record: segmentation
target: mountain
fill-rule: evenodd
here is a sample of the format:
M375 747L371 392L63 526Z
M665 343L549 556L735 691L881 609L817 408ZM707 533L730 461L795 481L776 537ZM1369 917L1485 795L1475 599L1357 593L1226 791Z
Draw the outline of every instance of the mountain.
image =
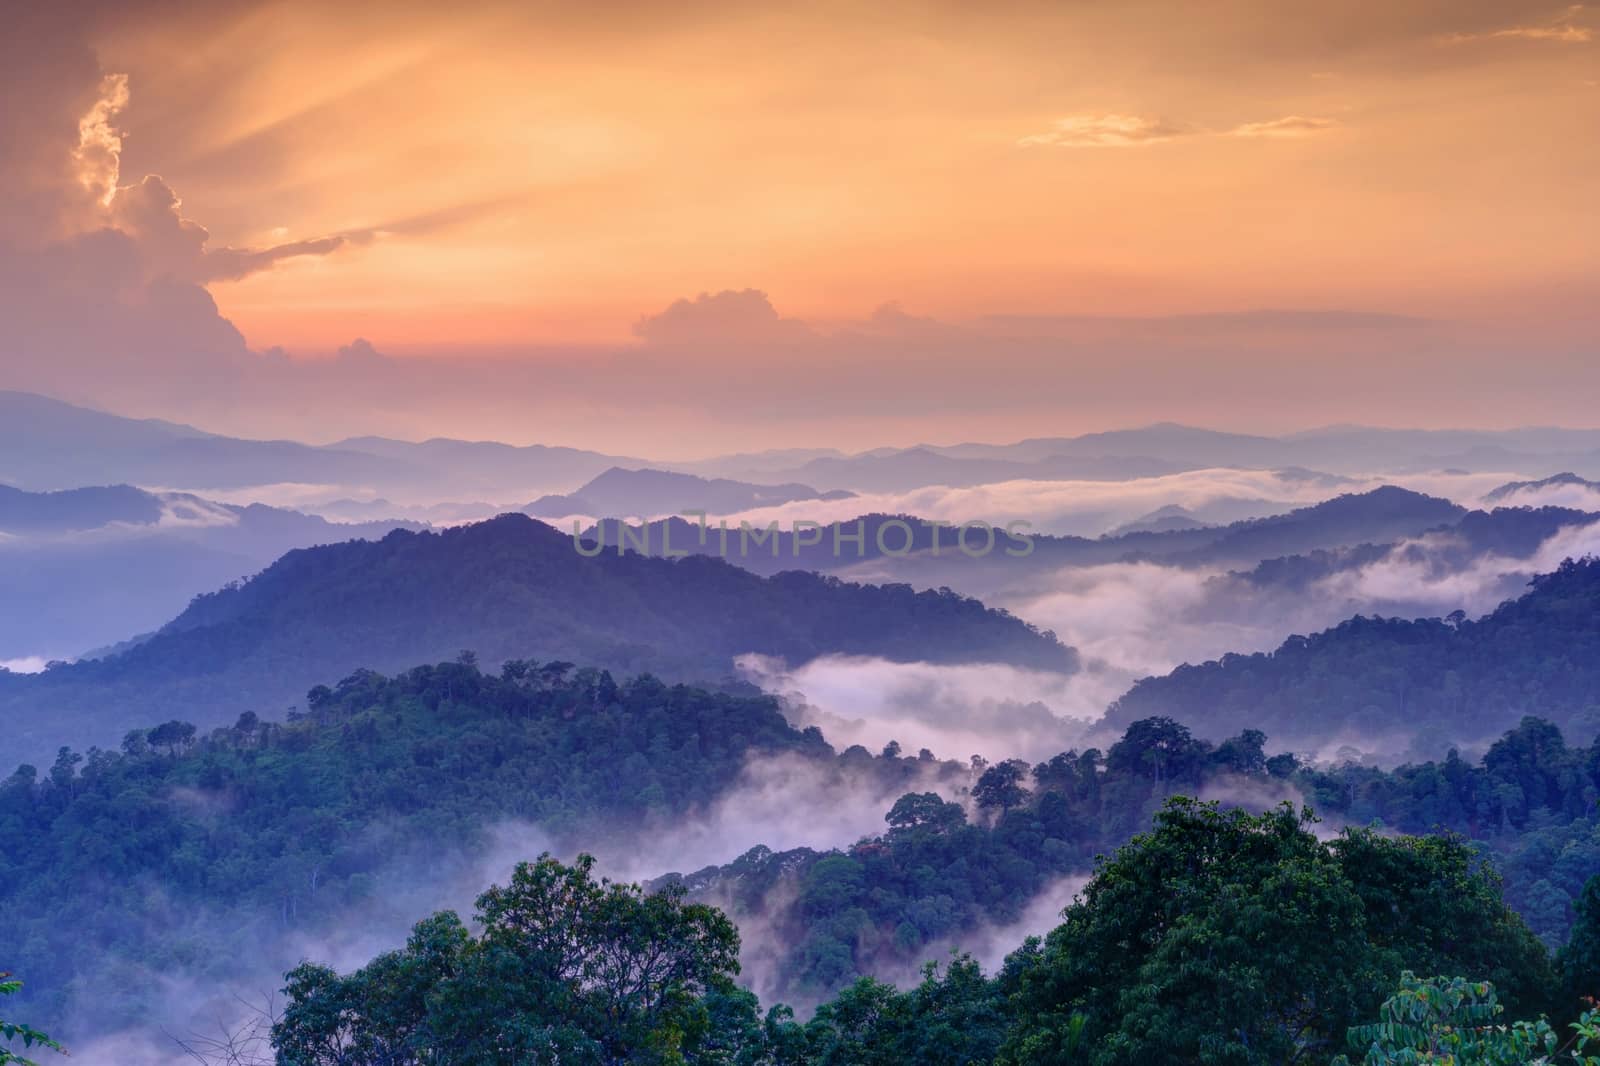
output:
M580 483L618 465L647 466L646 460L565 447L538 445L519 446L487 441L467 441L437 438L415 443L371 436L338 441L328 447L366 454L407 465L420 485L435 493L458 492L463 488L524 498L527 491Z
M1107 535L1113 537L1136 533L1189 531L1205 527L1208 523L1200 520L1186 508L1176 505L1167 505L1110 531Z
M1361 494L1347 494L1284 514L1218 526L1134 531L1094 538L1031 534L1019 526L1015 537L996 529L993 546L980 528L964 534L967 552L957 547L957 531L911 515L869 514L798 535L791 528L765 540L734 527L724 538L715 522L708 525L703 543L699 525L680 518L650 523L647 536L634 527L627 544L658 554L685 551L719 556L760 574L793 568L845 573L869 564L885 580L909 581L920 587L990 588L1065 567L1145 560L1180 566L1253 566L1264 559L1368 542L1387 543L1457 521L1467 512L1450 501L1387 485ZM608 520L584 534L614 548L619 543L622 522Z
M1140 719L1163 715L1184 722L1206 737L1224 737L1244 728L1259 728L1288 742L1318 748L1345 742L1398 749L1417 738L1440 748L1487 739L1532 714L1547 719L1576 737L1595 736L1600 724L1600 561L1565 562L1558 570L1536 579L1527 593L1478 620L1354 618L1312 637L1292 636L1273 653L1234 655L1141 681L1107 711L1106 726L1118 729Z
M1325 813L1416 833L1456 832L1478 840L1405 841L1370 832L1343 839L1390 934L1434 936L1444 882L1461 931L1449 934L1500 967L1542 958L1504 906L1486 856L1506 881L1506 897L1550 943L1560 943L1592 865L1593 777L1600 750L1568 746L1549 724L1530 719L1498 741L1477 766L1460 759L1385 772L1355 765L1326 771L1270 750L1254 730L1212 746L1172 722L1138 721L1105 750L1067 751L1038 764L980 764L832 749L818 732L793 728L772 698L666 686L654 678L616 679L596 669L517 662L495 676L463 662L418 666L392 678L365 672L319 692L306 713L286 722L250 717L204 732L176 720L133 731L118 752L62 753L48 771L0 777L0 846L14 875L0 880L0 938L30 983L19 998L26 1015L75 1045L129 1026L181 1032L216 1024L218 1002L279 980L307 951L402 941L411 918L470 896L540 850L589 852L651 872L721 862L655 880L725 909L744 931L745 978L760 995L805 1005L867 973L887 979L963 947L992 965L1024 935L1046 929L1110 850L1148 828L1167 797L1214 794L1257 811L1303 796ZM751 816L752 805L776 803L819 819L846 801L865 806L862 834L786 850L750 845L784 820ZM178 992L154 997L136 975L154 969ZM1167 881L1145 876L1146 897L1159 903ZM1507 979L1481 962L1467 971ZM923 1054L880 1061L938 1062Z
M442 440L414 443L374 437L353 438L326 446L233 438L170 422L125 418L33 394L0 391L0 482L31 490L64 489L122 481L138 485L215 491L287 483L383 491L398 495L450 498L463 491L513 499L538 491L575 485L619 463L641 465L644 461L569 448Z
M0 774L0 842L9 875L0 879L0 941L8 945L7 962L28 973L37 1012L73 1040L151 1021L167 997L150 997L148 982L126 979L129 968L186 976L180 1019L196 1013L224 980L275 987L313 941L325 943L345 929L403 935L414 899L441 906L461 880L469 897L486 883L469 879L496 842L497 828L537 826L565 851L621 838L630 853L710 806L736 784L751 759L783 756L824 770L834 754L819 735L790 727L773 698L669 687L652 678L616 679L591 668L515 669L497 677L459 663L415 667L392 679L366 673L336 685L295 721L242 718L214 731L159 724L189 708L164 706L119 751L91 753L76 778L72 755L44 774ZM911 779L921 767L908 759L868 761L891 781Z
M947 591L916 593L908 586L862 586L796 571L763 578L717 560L697 556L674 561L608 551L585 558L570 537L524 515L507 516L438 533L396 531L375 542L354 541L291 552L249 582L206 595L140 645L107 659L80 662L29 676L0 674L0 716L9 724L0 761L37 754L60 743L114 743L126 728L181 707L196 724L215 725L248 710L271 712L301 698L311 684L360 669L394 670L474 649L487 664L528 656L589 662L627 673L646 670L674 679L723 678L737 655L754 652L801 662L829 653L876 656L896 661L1001 662L1066 673L1077 669L1075 652L1011 616Z
M396 528L421 528L391 521L339 525L313 515L260 505L240 506L222 504L185 493L153 493L124 485L35 494L0 485L0 602L27 605L27 611L0 611L0 660L62 659L151 630L169 620L195 596L254 573L291 549L361 537L381 537Z
M25 489L60 489L122 481L142 485L218 489L287 482L314 484L383 482L405 476L405 466L377 456L333 448L319 448L293 442L243 440L207 433L189 426L156 420L131 419L75 406L41 396L18 392L0 392L0 481Z
M935 484L963 486L1010 479L1114 479L1151 476L1212 467L1270 470L1301 467L1338 475L1431 471L1454 467L1469 471L1542 471L1558 464L1583 468L1600 464L1600 431L1536 427L1496 431L1390 429L1356 426L1333 426L1279 437L1221 432L1173 423L1158 423L1150 426L1061 437L1031 438L1009 444L967 443L878 450L853 455L827 456L795 465L746 469L735 475L717 459L696 464L696 470L756 480L788 479L865 491L898 492Z
M1517 481L1504 484L1492 490L1483 497L1485 502L1494 503L1503 502L1523 493L1535 493L1541 490L1553 488L1575 488L1600 493L1600 482L1587 480L1572 472L1562 472L1543 479L1532 481Z
M881 448L849 455L830 449L797 449L735 454L690 462L668 463L565 447L438 439L415 442L360 435L325 445L234 438L167 421L125 418L29 393L0 391L0 482L31 490L64 489L111 482L212 491L281 484L344 487L346 495L382 493L406 506L473 499L524 500L537 493L565 493L613 467L649 467L765 485L793 484L865 492L902 492L932 485L967 486L1006 480L1113 480L1150 477L1216 466L1274 470L1297 466L1343 474L1459 468L1533 474L1555 469L1600 467L1600 430L1533 428L1499 431L1431 431L1336 427L1279 437L1227 433L1169 423L1069 437L1039 437L1013 443Z
M831 501L850 498L855 494L839 490L823 493L804 484L760 485L721 478L709 479L690 474L651 469L632 470L613 466L569 495L544 495L523 510L532 516L557 518L570 515L607 516L639 516L672 515L700 511L716 516L804 500Z
M1230 578L1262 589L1269 588L1296 594L1305 593L1315 581L1383 562L1413 567L1435 579L1465 572L1491 555L1503 561L1530 561L1555 535L1600 523L1600 514L1565 508L1497 508L1492 511L1471 511L1452 524L1430 531L1426 538L1395 543L1365 543L1266 559L1250 570L1231 573ZM1525 588L1529 574L1524 573L1516 587L1506 587L1504 599L1516 598ZM1518 581L1517 571L1507 570L1506 580Z
M1208 564L1235 565L1321 547L1392 541L1456 521L1467 513L1466 509L1447 500L1392 486L1383 486L1365 493L1347 494L1281 515L1241 522L1220 528L1216 539L1191 550L1176 552L1164 558L1181 565Z
M74 532L99 528L112 523L153 526L167 511L155 495L126 485L84 488L44 493L33 493L0 484L0 533L9 535Z

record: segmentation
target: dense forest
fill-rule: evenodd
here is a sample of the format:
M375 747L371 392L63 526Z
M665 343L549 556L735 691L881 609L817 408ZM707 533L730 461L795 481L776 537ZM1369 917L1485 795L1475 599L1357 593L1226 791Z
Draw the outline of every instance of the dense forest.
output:
M1573 939L1553 960L1500 898L1496 881L1457 839L1388 837L1363 829L1320 840L1309 815L1287 804L1258 816L1178 797L1159 810L1150 829L1099 862L1090 881L1046 938L1026 938L991 977L961 953L932 964L904 990L869 977L854 982L802 1021L782 1003L766 1007L740 985L740 933L721 910L688 900L681 884L652 892L598 878L587 855L567 866L545 855L479 896L471 925L449 910L419 921L405 943L346 973L310 960L286 973L283 1002L188 1045L202 1062L291 1066L506 1066L547 1063L755 1066L977 1066L1346 1063L1348 1053L1368 1064L1427 1063L1482 1066L1536 1061L1586 1063L1600 1044L1596 1015L1584 1003L1600 985L1600 877L1586 891Z
M1303 796L1331 823L1462 834L1459 856L1487 856L1506 878L1508 898L1549 947L1565 941L1586 876L1600 866L1600 748L1569 747L1551 724L1531 719L1495 743L1477 766L1458 758L1388 772L1358 765L1308 767L1288 753L1268 754L1266 736L1253 730L1214 746L1171 719L1139 720L1107 751L1067 752L1040 763L941 763L924 753L833 751L815 729L794 730L771 698L671 686L648 676L621 683L598 669L515 660L491 676L468 656L387 679L367 671L307 694L306 711L280 723L245 714L233 725L203 732L179 720L128 733L119 751L62 752L43 772L25 765L0 785L0 848L12 860L0 885L0 940L15 946L7 965L28 976L34 1018L58 1024L87 996L107 1027L140 1019L157 993L136 977L149 967L221 980L237 974L241 961L269 959L288 935L328 929L357 911L379 927L409 903L381 891L399 869L410 882L440 884L484 845L499 819L537 824L556 845L638 833L664 838L726 792L754 755L792 755L818 767L813 804L865 777L897 800L886 813L886 831L839 852L754 850L732 863L661 880L770 933L745 949L767 994L807 1007L866 975L909 972L952 946L973 946L1016 920L1066 875L1088 875L1096 859L1144 829L1171 795L1213 796L1260 809ZM427 843L452 841L449 854Z
M1360 738L1371 744L1402 732L1419 733L1442 751L1453 743L1495 736L1527 715L1542 717L1583 737L1600 732L1600 560L1568 561L1555 571L1535 578L1528 592L1477 621L1458 613L1448 618L1405 620L1358 616L1313 637L1293 636L1272 653L1235 654L1140 682L1108 709L1106 721L1117 728L1150 716L1172 716L1208 736L1220 737L1251 727L1282 737Z
M1600 748L1569 747L1550 723L1530 718L1495 742L1477 766L1452 753L1448 759L1385 771L1353 763L1321 767L1302 765L1291 754L1266 755L1264 733L1252 730L1214 746L1168 718L1137 721L1108 751L1067 752L1032 767L1013 761L983 768L974 779L967 807L930 793L905 795L887 814L888 831L843 851L753 849L733 863L667 879L728 910L740 922L778 931L770 992L792 1002L811 1003L862 975L907 972L941 945L973 946L987 928L1015 922L1038 895L1143 829L1168 796L1214 796L1261 810L1285 799L1307 801L1330 825L1344 824L1412 834L1455 833L1504 877L1506 896L1544 943L1553 948L1566 940L1584 884L1600 867Z
M1050 634L946 590L915 592L908 585L865 586L796 571L763 578L716 560L695 557L673 561L607 552L588 559L576 552L572 537L523 516L508 516L439 533L397 531L376 542L358 541L293 551L250 581L203 596L150 639L118 655L27 676L0 674L0 713L10 725L3 745L12 758L37 757L63 743L109 745L128 728L181 707L184 717L203 727L225 724L245 710L274 717L311 686L362 667L396 672L472 646L491 664L539 650L543 656L599 665L622 673L651 672L674 681L716 682L731 672L733 656L749 652L777 655L797 664L825 653L869 655L898 661L1001 662L1065 672L1076 669L1077 657Z
M452 862L466 863L500 820L535 823L552 840L604 841L610 833L659 834L724 793L753 756L789 753L817 763L819 788L845 775L872 774L886 795L926 780L941 769L925 757L839 762L818 731L790 728L771 697L708 692L644 676L618 684L609 673L564 662L510 661L497 676L482 673L468 652L457 661L414 669L392 680L367 671L307 694L305 711L279 723L245 712L233 725L205 731L178 720L128 732L119 751L64 749L43 772L26 764L0 783L0 851L9 859L0 883L0 941L12 947L7 964L30 977L29 988L49 997L39 1016L55 1022L84 995L96 998L96 1016L114 1027L139 1016L145 989L127 974L146 966L219 974L266 950L274 937L289 931L315 932L358 908L370 919L390 904L381 890L387 881L444 883Z

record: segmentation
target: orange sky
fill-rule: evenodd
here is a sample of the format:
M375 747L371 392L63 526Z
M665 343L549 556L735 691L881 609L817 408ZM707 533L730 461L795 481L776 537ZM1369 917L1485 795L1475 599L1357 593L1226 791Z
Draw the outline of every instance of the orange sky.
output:
M73 0L17 6L0 52L0 113L0 384L135 415L177 418L227 433L324 439L361 433L494 437L662 456L827 443L843 447L1064 434L1171 420L1251 431L1354 421L1416 426L1592 425L1600 378L1600 10L1527 0L1211 0L810 3L271 0Z
M878 4L494 4L236 4L199 16L176 4L110 14L95 26L101 67L129 75L121 178L159 172L218 244L257 246L351 232L361 240L209 288L252 346L327 352L361 334L385 351L622 340L639 317L696 292L761 287L789 315L813 321L859 318L887 300L948 321L992 313L1158 314L1265 307L1332 308L1535 323L1541 331L1586 329L1600 252L1595 207L1600 158L1600 12L1554 4L1341 2Z

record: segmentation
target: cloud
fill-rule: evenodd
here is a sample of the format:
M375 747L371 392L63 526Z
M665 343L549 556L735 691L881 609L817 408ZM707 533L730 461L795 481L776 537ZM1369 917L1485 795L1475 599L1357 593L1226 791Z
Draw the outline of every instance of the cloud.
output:
M784 700L784 712L796 726L816 725L837 748L858 744L875 752L894 740L909 754L926 748L939 758L965 760L976 753L992 760L1018 756L1041 760L1071 747L1120 689L1103 688L1093 677L1069 677L996 664L893 663L869 657L823 656L791 670L769 656L747 655L737 661L741 674Z
M1057 120L1049 132L1023 137L1016 142L1021 147L1091 148L1096 147L1135 147L1159 143L1187 135L1192 131L1160 119L1122 114L1071 116Z
M1519 595L1534 575L1555 570L1566 559L1600 555L1600 521L1562 527L1526 558L1514 558L1494 553L1481 554L1464 566L1452 566L1447 558L1457 539L1449 534L1430 534L1401 543L1381 559L1363 567L1330 575L1314 588L1315 598L1336 603L1353 601L1378 608L1399 603L1413 609L1431 608L1441 614L1459 608L1475 618L1492 610L1499 602Z
M1242 124L1227 132L1227 136L1262 138L1296 138L1309 136L1335 128L1340 124L1334 119L1312 116L1290 115L1275 119Z
M232 392L256 361L240 333L219 312L205 284L242 278L290 257L328 254L345 243L338 236L295 241L264 248L209 248L206 228L181 215L178 195L159 175L122 183L123 134L117 122L136 88L125 75L100 70L81 21L33 11L0 48L0 93L29 103L0 116L0 197L8 204L0 224L0 346L12 384L80 399L97 392L126 402L160 395L191 402Z
M861 493L849 499L831 501L805 500L728 516L729 528L737 528L740 520L762 527L775 520L787 530L796 519L825 523L849 520L867 513L912 514L928 519L947 519L957 523L980 519L1000 528L1013 521L1030 521L1029 532L1096 536L1173 503L1211 519L1213 510L1223 520L1283 512L1296 505L1317 502L1328 496L1324 485L1272 471L1218 468L1118 481L1090 480L1012 480L952 488L936 485L898 493Z
M1575 21L1586 8L1582 3L1568 6L1557 18L1541 24L1519 25L1474 32L1459 32L1448 35L1443 39L1446 44L1462 44L1476 41L1499 40L1520 40L1575 44L1590 42L1594 38L1592 29Z
M693 300L679 299L661 312L641 317L633 328L635 335L650 343L670 346L708 342L723 344L731 342L803 340L811 336L811 329L797 320L781 318L765 292L751 288L738 291L726 290L715 293L702 292Z
M1221 132L1183 126L1158 118L1116 114L1074 116L1058 120L1050 131L1021 138L1016 143L1021 147L1091 148L1118 147L1138 147L1160 143L1184 137L1217 135L1259 138L1293 138L1309 136L1338 126L1337 120L1320 117L1296 115L1245 123Z
M199 284L223 280L239 280L289 257L326 255L345 245L345 237L335 236L290 242L262 249L224 247L208 249L209 233L203 226L180 215L181 199L159 175L147 175L137 184L116 188L106 201L115 228L138 239L150 275Z
M79 143L74 155L79 180L103 207L109 207L117 191L122 143L121 133L113 124L114 117L128 104L129 96L127 76L122 74L108 74L102 79L99 98L79 122Z

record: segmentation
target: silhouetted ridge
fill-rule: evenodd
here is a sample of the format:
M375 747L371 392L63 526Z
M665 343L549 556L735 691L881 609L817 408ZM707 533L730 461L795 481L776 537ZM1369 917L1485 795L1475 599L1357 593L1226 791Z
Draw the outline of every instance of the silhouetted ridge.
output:
M522 656L589 662L622 672L648 671L675 680L723 678L743 652L774 655L796 664L829 653L884 657L893 661L994 662L1065 672L1077 669L1076 656L1051 635L947 590L917 593L908 585L858 585L799 571L763 578L707 556L667 560L608 550L591 559L580 555L572 538L528 517L514 514L441 532L397 531L376 542L358 541L292 551L249 582L204 595L146 642L113 658L60 667L35 677L0 676L0 711L11 730L6 758L67 742L114 742L126 727L179 702L199 725L215 724L248 709L271 713L295 699L318 679L364 668L392 671L473 648L487 665Z
M1356 617L1314 636L1291 636L1275 652L1224 656L1221 660L1180 667L1168 675L1141 681L1108 710L1108 725L1117 726L1160 714L1187 722L1205 735L1222 737L1240 728L1256 728L1306 744L1358 739L1374 743L1397 736L1488 737L1532 714L1552 720L1575 736L1594 736L1600 723L1600 561L1565 562L1557 571L1535 578L1528 593L1476 621L1461 618L1408 620Z

